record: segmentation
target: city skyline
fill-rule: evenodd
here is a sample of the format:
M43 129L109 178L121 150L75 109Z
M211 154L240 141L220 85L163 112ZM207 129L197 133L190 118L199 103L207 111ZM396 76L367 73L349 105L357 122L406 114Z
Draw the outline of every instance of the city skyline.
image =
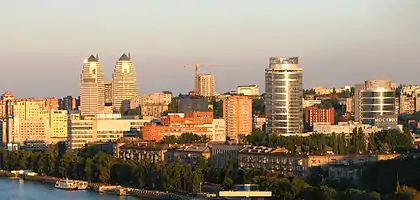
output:
M420 51L420 41L416 39L419 32L419 15L420 2L407 0L403 3L394 0L382 1L347 1L339 2L327 1L322 3L306 1L299 2L274 1L259 3L255 1L212 1L207 2L185 1L181 3L158 1L128 1L122 10L120 4L110 1L101 1L101 3L76 1L61 3L46 1L39 3L21 0L4 3L0 9L0 17L7 19L0 23L6 28L0 34L0 38L9 38L3 41L0 57L3 71L0 76L0 91L10 90L16 96L78 96L78 77L83 64L83 59L92 53L98 53L104 69L106 82L111 80L112 72L116 59L124 52L131 52L138 76L138 87L141 94L169 90L175 94L188 92L194 88L192 70L183 69L183 65L195 62L217 64L216 68L202 69L201 73L212 73L216 78L216 92L223 92L234 90L237 85L256 84L264 91L264 70L268 65L267 58L274 56L298 56L305 73L304 88L318 85L331 86L353 85L369 79L386 78L398 83L416 83L416 71L420 64L415 54ZM93 25L93 30L81 31ZM92 12L92 6L98 9ZM17 71L26 73L17 75ZM60 25L64 21L66 25Z

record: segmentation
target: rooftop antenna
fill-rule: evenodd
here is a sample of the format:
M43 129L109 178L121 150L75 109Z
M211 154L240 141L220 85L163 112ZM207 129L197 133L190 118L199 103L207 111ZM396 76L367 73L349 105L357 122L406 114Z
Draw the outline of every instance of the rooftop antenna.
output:
M131 61L131 54L132 53L128 52L128 56Z
M96 57L96 59L99 60L99 56L97 52Z

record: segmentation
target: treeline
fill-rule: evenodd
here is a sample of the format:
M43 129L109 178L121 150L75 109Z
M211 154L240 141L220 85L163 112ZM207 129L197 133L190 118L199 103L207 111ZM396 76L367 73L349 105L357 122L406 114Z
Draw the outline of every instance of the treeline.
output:
M207 137L198 135L193 133L182 133L181 136L178 137L173 135L167 136L164 137L161 141L161 143L168 144L186 144L201 143L205 143L209 142L209 139Z
M2 149L0 151L0 168L6 170L27 169L43 175L102 183L149 189L169 191L179 191L191 193L198 193L199 182L203 182L202 176L197 176L201 173L199 168L194 169L188 165L182 165L178 161L165 166L156 164L146 161L138 163L131 161L125 161L114 157L108 154L95 150L91 148L87 148L79 152L58 152L57 147L53 147L46 151L41 152L23 151L9 151ZM181 177L176 176L175 172L180 172L184 175ZM181 188L174 184L175 182L186 186Z
M218 187L226 190L231 189L234 184L242 184L247 183L258 184L261 190L271 190L274 195L273 199L296 200L336 200L347 199L352 200L367 199L384 199L388 200L411 199L418 199L419 193L415 188L420 188L419 182L420 174L417 170L420 166L420 160L413 158L398 160L385 161L369 164L363 172L362 184L358 189L350 188L355 186L349 186L341 188L330 185L326 186L318 174L313 172L310 176L304 178L294 177L286 177L281 174L269 172L262 169L248 169L244 170L236 168L229 162L225 168L212 168L209 162L203 158L199 158L193 164L183 164L178 161L165 165L152 163L146 160L139 163L117 159L110 155L88 148L84 149L79 152L61 152L55 147L43 152L21 151L12 151L0 150L0 168L5 170L28 169L44 175L112 184L139 188L186 193L199 193L204 182L216 183ZM399 187L397 179L401 183ZM379 191L381 195L373 191Z
M325 154L328 150L332 150L336 154L372 153L383 153L395 151L401 152L412 148L413 144L411 135L408 133L401 133L397 130L385 130L371 134L365 134L362 129L354 129L352 134L347 136L344 134L312 134L306 137L298 136L285 136L269 135L259 130L254 130L246 139L249 144L260 146L277 147L287 148L290 152L297 153L308 153Z

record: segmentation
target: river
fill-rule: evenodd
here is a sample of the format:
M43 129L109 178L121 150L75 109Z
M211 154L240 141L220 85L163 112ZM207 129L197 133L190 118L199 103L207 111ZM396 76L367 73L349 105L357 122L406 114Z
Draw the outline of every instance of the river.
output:
M55 189L54 187L36 182L17 180L12 180L5 178L0 178L0 199L3 200L139 200L138 198L132 197L122 197L106 195L102 195L91 191L70 191Z

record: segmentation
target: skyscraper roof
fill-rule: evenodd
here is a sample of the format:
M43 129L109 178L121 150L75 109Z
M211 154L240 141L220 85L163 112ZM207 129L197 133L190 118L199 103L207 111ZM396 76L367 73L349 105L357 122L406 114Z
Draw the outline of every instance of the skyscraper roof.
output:
M128 56L124 53L119 59L119 61L130 61L130 59L131 61L130 56Z
M97 62L98 60L98 58L93 55L91 55L88 59L89 62Z

